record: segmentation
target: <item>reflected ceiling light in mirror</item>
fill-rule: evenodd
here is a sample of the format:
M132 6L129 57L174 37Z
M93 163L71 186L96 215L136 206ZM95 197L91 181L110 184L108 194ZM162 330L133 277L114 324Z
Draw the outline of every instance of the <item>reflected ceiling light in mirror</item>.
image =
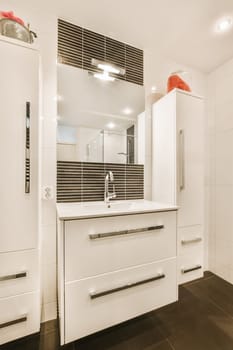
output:
M127 109L126 107L123 111L124 114L129 115L133 113L133 110L132 109L127 107Z
M230 17L224 17L226 18L221 18L221 19L217 21L216 26L216 30L218 33L222 33L227 32L231 28L233 23L233 19Z
M104 71L105 72L120 75L125 75L125 69L121 67L115 65L108 62L102 61L96 59L92 59L91 64Z
M112 122L111 122L107 124L107 128L111 129L115 128L115 124Z
M151 88L151 92L154 93L157 91L157 87L156 86L152 86Z
M94 73L94 77L101 80L106 81L114 81L115 79L115 78L110 76L108 72L105 72L101 73Z

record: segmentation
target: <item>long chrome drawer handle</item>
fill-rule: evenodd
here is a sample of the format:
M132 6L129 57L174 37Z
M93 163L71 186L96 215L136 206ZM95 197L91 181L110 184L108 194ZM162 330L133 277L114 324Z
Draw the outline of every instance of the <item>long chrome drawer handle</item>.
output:
M136 233L145 232L156 230L164 229L164 225L155 225L157 226L146 227L142 228L125 230L119 231L102 233L90 234L89 237L91 240L103 238L124 235L132 234Z
M23 278L27 277L27 272L20 272L22 273L11 274L13 275L0 276L0 282L10 280L16 279Z
M181 242L183 245L191 243L196 243L202 241L202 238L201 237L197 237L192 239L187 240L189 239L185 240L183 240L185 239L181 240Z
M8 327L14 325L21 323L26 322L28 317L26 316L28 315L23 315L18 318L14 320L3 323L0 324L0 329Z
M197 270L201 269L203 267L201 265L197 265L195 266L190 268L184 269L181 270L181 271L183 274L191 272Z
M121 286L111 289L103 291L92 292L90 293L90 297L91 299L95 299L101 297L111 294L121 291L139 286L145 284L150 283L154 281L162 279L166 277L165 274L161 273L153 277L143 280L126 284L126 285Z

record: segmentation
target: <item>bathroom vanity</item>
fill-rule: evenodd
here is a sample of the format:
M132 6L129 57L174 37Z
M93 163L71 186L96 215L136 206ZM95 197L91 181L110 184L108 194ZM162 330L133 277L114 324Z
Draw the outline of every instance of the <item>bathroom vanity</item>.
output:
M142 200L135 201L116 201L107 206L105 202L79 203L63 203L57 204L58 223L58 278L59 314L61 341L62 345L122 322L158 308L177 300L176 245L177 207Z

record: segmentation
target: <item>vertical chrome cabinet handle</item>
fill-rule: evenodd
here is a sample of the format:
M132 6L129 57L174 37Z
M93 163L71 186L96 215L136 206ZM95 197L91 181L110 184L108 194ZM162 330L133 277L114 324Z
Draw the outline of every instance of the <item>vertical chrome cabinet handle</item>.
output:
M25 193L30 193L30 151L30 123L31 111L31 107L30 102L26 102L26 131L25 150Z
M185 147L184 140L185 142L184 135L184 131L182 128L179 132L179 145L180 157L179 155L180 163L179 161L180 165L179 173L180 191L181 191L185 189L185 154L184 145Z

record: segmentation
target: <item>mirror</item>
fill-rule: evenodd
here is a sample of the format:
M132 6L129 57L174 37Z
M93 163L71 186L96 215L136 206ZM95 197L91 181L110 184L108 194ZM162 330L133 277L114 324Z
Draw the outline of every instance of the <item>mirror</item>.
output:
M144 164L145 156L145 94L144 87L121 80L105 81L96 78L93 73L81 69L66 65L58 64L58 119L57 142L57 160L70 161L95 162L114 163L137 164Z

